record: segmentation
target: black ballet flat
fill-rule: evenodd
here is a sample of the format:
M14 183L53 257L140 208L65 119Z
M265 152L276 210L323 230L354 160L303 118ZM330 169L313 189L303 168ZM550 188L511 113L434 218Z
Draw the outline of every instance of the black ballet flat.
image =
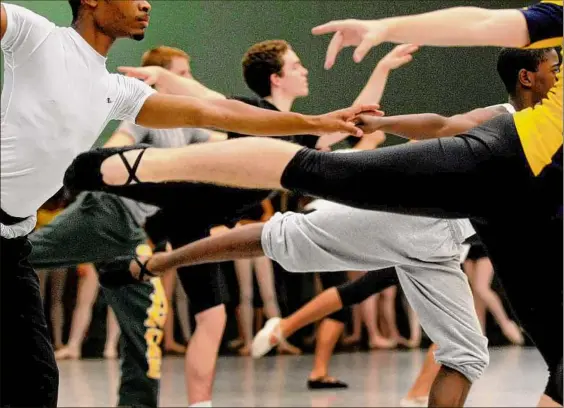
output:
M129 175L127 181L121 186L126 186L134 183L141 183L136 175L136 171L147 148L152 147L143 143L143 145L138 145L110 148L96 148L78 155L67 169L64 176L64 186L72 192L75 193L83 191L105 191L112 187L121 187L119 186L110 186L104 183L100 169L103 162L108 158L117 154L120 156ZM131 150L140 150L140 151L132 167L125 157L124 153Z
M344 389L348 388L348 384L340 381L339 380L331 381L326 377L321 377L314 380L309 379L307 382L308 389L313 390L336 389Z
M143 263L136 257L121 257L113 261L98 264L99 278L99 282L102 286L109 287L115 287L146 282L145 277L153 278L159 276L148 270L146 266L150 259L149 259ZM140 272L137 278L133 276L129 269L132 259L140 266Z

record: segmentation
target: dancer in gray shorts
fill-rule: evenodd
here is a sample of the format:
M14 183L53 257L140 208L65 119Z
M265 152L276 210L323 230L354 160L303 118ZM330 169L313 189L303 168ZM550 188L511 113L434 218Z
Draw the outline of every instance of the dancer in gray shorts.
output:
M286 270L297 272L350 270L375 270L395 266L399 280L410 303L418 314L424 330L439 348L435 355L437 361L449 369L445 375L437 377L432 392L458 396L457 402L463 403L472 383L483 373L489 362L487 339L482 333L474 308L472 295L465 275L460 268L462 242L475 233L467 220L445 220L356 209L332 203L330 207L307 214L291 213L277 214L266 223L253 224L230 231L222 235L206 238L165 254L155 254L149 261L144 271L153 273L175 267L259 256L265 254L282 265ZM134 275L139 276L139 266L133 261L131 269ZM116 270L123 270L123 265L116 264Z
M326 208L306 215L293 213L277 214L262 228L261 239L262 249L267 256L281 264L286 270L297 272L349 270L376 270L395 266L400 283L408 300L420 318L423 329L440 348L434 355L438 362L461 373L472 383L480 376L488 363L487 339L482 333L475 313L473 300L466 276L459 267L463 240L475 233L467 220L442 220L354 209L335 203L331 208Z

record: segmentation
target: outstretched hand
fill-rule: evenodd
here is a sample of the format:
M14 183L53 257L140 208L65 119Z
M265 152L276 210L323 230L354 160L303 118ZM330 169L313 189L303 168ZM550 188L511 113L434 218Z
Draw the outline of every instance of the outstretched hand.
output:
M118 71L126 75L126 76L136 78L144 81L148 86L154 86L158 81L162 72L164 69L161 67L155 66L137 67L123 66L118 67Z
M311 32L315 35L320 35L334 33L328 48L325 63L325 68L330 69L334 64L337 56L342 49L346 47L353 46L357 47L354 53L353 58L356 63L361 62L371 48L386 41L387 31L387 26L383 21L379 20L368 21L366 20L346 19L348 20L336 20L313 28Z
M355 122L356 126L362 130L366 134L370 134L380 130L383 124L382 117L373 115L360 114L356 118Z
M390 71L398 68L412 61L413 59L413 55L419 48L419 46L411 44L401 44L395 47L378 62L378 65L385 68Z
M362 129L357 126L358 119L359 115L370 116L383 116L385 112L379 111L380 105L358 105L325 114L317 117L319 120L316 127L318 129L313 133L320 136L335 133L341 133L360 137L364 134Z

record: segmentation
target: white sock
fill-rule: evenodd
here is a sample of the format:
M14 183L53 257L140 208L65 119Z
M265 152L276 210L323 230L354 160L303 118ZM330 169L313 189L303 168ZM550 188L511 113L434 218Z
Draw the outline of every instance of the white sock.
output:
M210 400L208 401L203 401L192 404L188 407L193 408L211 408L212 406L212 401Z

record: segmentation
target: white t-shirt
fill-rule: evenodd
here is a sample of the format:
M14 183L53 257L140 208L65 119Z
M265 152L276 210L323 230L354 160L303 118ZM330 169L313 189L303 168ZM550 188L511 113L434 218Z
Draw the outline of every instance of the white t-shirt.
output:
M1 42L1 46L4 57L4 80L1 103L0 208L14 217L28 217L33 215L41 205L61 188L64 172L78 154L90 149L110 120L135 120L146 99L155 91L141 81L116 74L110 74L106 68L106 58L97 53L73 28L58 27L46 19L22 7L3 2L7 16L7 30Z

